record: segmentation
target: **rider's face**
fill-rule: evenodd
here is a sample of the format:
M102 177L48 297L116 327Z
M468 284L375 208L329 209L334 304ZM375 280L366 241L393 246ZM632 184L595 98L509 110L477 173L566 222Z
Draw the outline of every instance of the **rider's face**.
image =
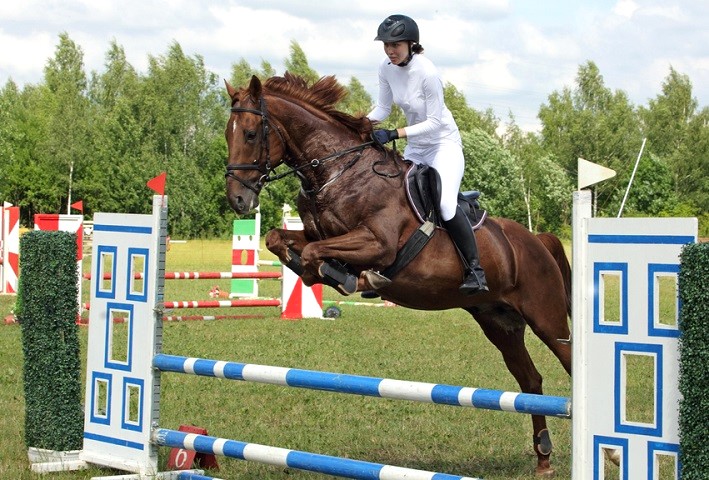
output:
M397 65L402 62L406 61L409 55L409 43L405 41L399 42L384 42L384 49L385 53L389 59L392 64Z

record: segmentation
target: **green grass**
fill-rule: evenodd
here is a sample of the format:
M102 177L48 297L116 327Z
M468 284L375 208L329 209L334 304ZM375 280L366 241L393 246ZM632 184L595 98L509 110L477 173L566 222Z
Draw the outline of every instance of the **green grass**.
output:
M401 466L495 479L532 479L536 460L531 447L531 422L528 416L514 414L329 393L164 373L160 425L171 429L187 423L207 428L209 434L239 440ZM266 317L259 319L166 323L164 337L165 353L429 382L482 387L514 391L518 389L497 351L484 337L474 320L464 311L422 312L400 308L374 308L342 306L342 316L335 320L280 321L279 310L272 308L252 309ZM41 477L30 472L23 440L24 404L21 379L22 361L19 326L0 327L0 406L0 472L4 478L36 479ZM167 259L167 270L229 270L231 256L229 241L191 241L186 244L173 244ZM535 336L528 332L528 347L544 378L546 394L570 396L570 380L557 361ZM220 477L250 479L323 478L312 474L219 457ZM559 478L569 478L571 461L571 425L568 420L548 419L555 447L552 459ZM188 300L209 299L208 292L213 285L229 290L229 280L167 281L166 300ZM83 479L112 473L105 469L45 476L40 478ZM260 291L263 296L279 295L280 283L263 280ZM10 311L14 298L0 296L0 312L3 316ZM326 288L326 299L344 299ZM85 353L86 331L82 330L82 348ZM166 462L168 449L162 449L161 462ZM84 282L84 296L88 300L89 286ZM172 313L193 314L198 309Z

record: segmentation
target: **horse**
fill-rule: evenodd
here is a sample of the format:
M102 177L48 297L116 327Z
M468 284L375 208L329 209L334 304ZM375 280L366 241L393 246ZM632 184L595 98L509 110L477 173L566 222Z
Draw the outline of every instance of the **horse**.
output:
M470 313L499 352L523 393L543 394L542 379L525 345L524 334L527 324L557 358L571 376L570 332L568 321L571 311L571 268L559 238L548 233L537 236L512 219L488 217L475 233L482 267L486 273L489 291L465 296L458 291L465 269L446 230L437 226L422 250L391 278L383 278L381 272L394 263L398 253L421 224L409 204L404 186L407 162L395 152L371 141L372 126L366 117L355 117L337 110L336 105L347 93L332 75L323 77L311 85L296 75L288 73L262 81L254 75L248 85L238 89L224 81L232 106L225 131L228 154L226 169L226 196L236 214L246 214L257 207L262 186L289 174L298 176L301 186L296 205L304 227L302 231L275 229L266 234L266 247L303 278L304 284L326 283L347 294L355 290L342 285L340 264L355 280L356 291L375 290L384 299L412 309L431 310L460 308ZM532 415L533 447L537 457L536 474L554 474L550 461L552 446L544 415Z

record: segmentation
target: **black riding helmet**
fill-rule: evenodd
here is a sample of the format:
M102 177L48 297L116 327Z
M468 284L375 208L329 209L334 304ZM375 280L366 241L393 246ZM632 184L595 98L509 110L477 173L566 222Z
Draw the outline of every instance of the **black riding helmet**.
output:
M377 35L374 40L385 42L412 41L419 44L419 31L418 26L413 19L405 15L395 14L388 17L382 22L378 28Z

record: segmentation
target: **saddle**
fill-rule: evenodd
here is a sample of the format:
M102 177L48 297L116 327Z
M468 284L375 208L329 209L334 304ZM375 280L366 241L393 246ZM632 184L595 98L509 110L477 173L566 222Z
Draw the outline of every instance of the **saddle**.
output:
M438 207L440 200L441 182L439 173L433 168L426 165L412 164L407 171L406 192L411 207L421 223L428 221L439 227L444 228ZM467 191L458 193L458 204L467 216L474 230L479 229L487 216L487 212L481 208L478 199L480 195L480 191Z

